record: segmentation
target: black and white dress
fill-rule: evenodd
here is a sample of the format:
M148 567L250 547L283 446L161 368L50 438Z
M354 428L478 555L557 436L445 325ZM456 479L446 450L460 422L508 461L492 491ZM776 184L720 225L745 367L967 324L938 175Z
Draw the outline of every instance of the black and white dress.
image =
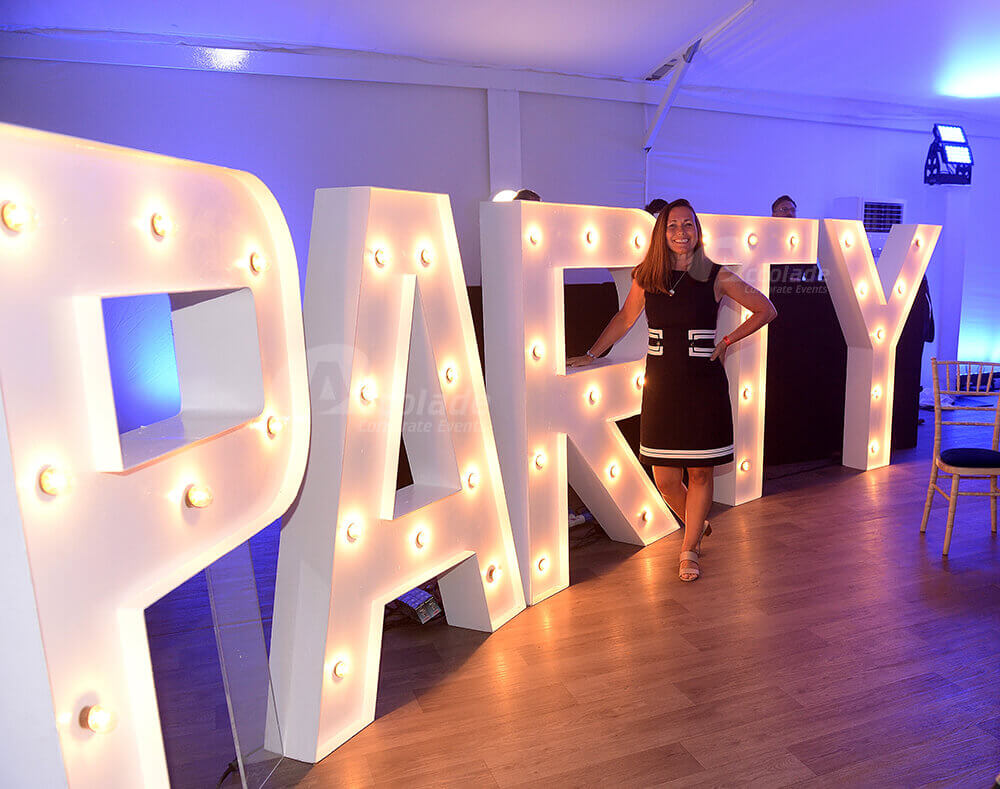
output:
M733 423L728 380L722 361L709 359L714 349L718 308L714 295L714 285L720 266L714 265L706 282L700 282L685 274L671 272L675 294L646 292L645 309L650 330L641 413L640 458L646 464L689 467L722 465L734 461Z

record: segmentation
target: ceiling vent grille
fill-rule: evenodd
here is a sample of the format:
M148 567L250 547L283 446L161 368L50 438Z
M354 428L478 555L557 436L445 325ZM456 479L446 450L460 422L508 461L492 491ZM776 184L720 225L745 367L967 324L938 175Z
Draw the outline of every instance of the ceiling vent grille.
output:
M863 224L867 233L890 233L891 225L902 223L903 204L899 203L865 201L863 212Z

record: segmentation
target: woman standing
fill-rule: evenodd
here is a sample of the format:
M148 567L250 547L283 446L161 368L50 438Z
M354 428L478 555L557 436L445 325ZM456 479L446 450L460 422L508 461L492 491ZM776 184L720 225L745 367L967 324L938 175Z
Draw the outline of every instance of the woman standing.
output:
M711 532L706 518L713 498L714 466L733 462L733 425L728 382L723 364L728 347L763 327L777 315L768 298L728 270L713 263L704 253L700 221L687 200L671 201L657 216L646 257L634 270L631 289L621 310L615 315L586 355L567 360L571 367L591 364L625 335L645 308L650 330L641 416L640 460L653 466L655 483L671 510L684 517L685 530L680 559L680 580L693 581L700 577L699 550L702 537ZM723 339L715 341L718 303L725 295L751 312L750 317ZM683 484L683 470L688 470L688 487Z

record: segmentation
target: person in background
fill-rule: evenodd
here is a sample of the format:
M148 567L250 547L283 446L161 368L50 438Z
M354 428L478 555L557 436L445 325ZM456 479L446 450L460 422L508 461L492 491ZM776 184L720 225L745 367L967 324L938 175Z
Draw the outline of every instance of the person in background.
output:
M700 576L699 551L702 537L712 533L706 519L713 499L714 466L734 462L733 422L728 380L723 364L728 347L754 333L775 318L776 311L766 296L729 271L712 262L705 254L700 223L689 201L681 199L667 204L656 218L646 256L632 272L632 285L624 304L585 355L567 359L568 367L589 366L625 335L645 309L649 336L641 410L640 461L653 466L655 482L669 508L682 517L685 525L678 577L683 581L694 581ZM752 314L727 336L715 340L719 301L726 295ZM688 486L683 485L684 468L688 473Z
M648 203L644 208L645 211L656 217L667 204L667 201L661 198L655 198Z
M797 214L797 206L794 200L789 195L782 195L775 200L772 204L772 217L796 218Z
M539 194L532 190L528 189L520 189L513 198L513 200L541 201Z

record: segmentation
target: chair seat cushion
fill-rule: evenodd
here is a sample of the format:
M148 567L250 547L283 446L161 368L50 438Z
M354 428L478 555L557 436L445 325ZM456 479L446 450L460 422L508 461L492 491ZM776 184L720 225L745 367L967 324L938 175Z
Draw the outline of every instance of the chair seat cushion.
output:
M940 458L945 464L956 467L977 468L993 468L1000 467L1000 452L988 449L976 448L953 448L941 451Z

